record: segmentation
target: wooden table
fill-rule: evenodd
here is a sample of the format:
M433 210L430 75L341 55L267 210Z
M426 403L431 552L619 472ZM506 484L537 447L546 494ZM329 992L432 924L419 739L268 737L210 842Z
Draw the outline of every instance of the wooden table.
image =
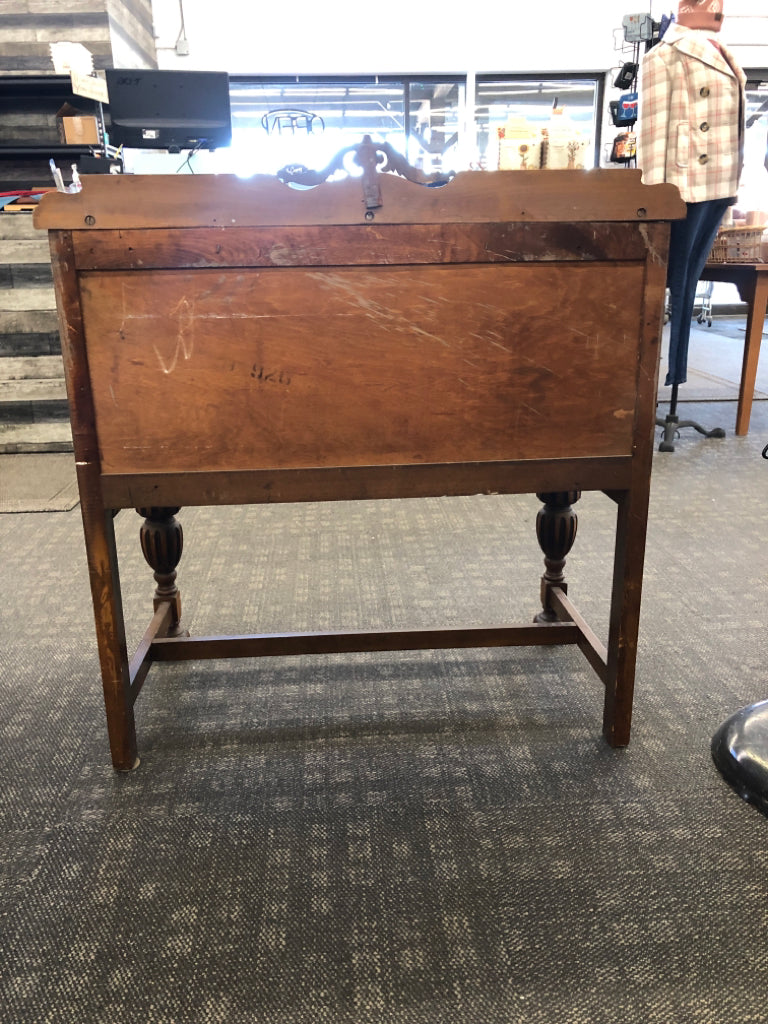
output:
M51 194L41 202L34 223L49 230L112 762L122 771L138 763L133 705L153 663L214 657L576 643L603 684L603 730L610 745L629 742L670 221L686 210L673 186L642 186L639 171L464 172L443 188L429 188L383 173L374 189L353 178L298 192L269 177L243 181L229 176L92 176L76 195ZM200 637L184 635L176 576L183 539L176 515L182 505L315 501L536 491L542 502L536 529L545 560L537 621L476 627ZM603 490L618 506L608 646L599 640L569 598L563 570L577 529L573 507L582 489ZM112 513L123 507L140 511L142 549L155 574L154 616L135 655L127 655Z
M762 338L768 302L768 264L707 263L701 276L702 280L732 283L737 286L741 299L748 304L745 344L738 401L735 433L742 436L748 433Z

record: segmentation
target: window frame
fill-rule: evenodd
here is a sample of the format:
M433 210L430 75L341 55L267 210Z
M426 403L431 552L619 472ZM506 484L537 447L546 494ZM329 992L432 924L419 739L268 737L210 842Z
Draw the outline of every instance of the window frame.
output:
M556 90L558 83L579 82L593 89L594 100L591 129L595 168L600 165L599 159L605 98L605 71L580 71L576 72L534 72L518 73L502 72L426 74L294 75L266 75L234 74L230 76L230 93L233 116L233 146L243 139L248 128L238 129L237 118L247 119L247 90L275 93L273 109L303 107L300 100L302 88L309 93L327 87L330 99L338 97L338 89L357 90L370 89L373 97L378 89L387 90L394 99L395 113L402 117L401 144L393 147L405 154L412 163L423 156L416 144L424 150L424 142L416 137L415 91L422 86L449 86L457 91L454 108L458 139L456 147L444 149L445 164L441 167L442 158L435 159L424 170L462 170L482 164L483 140L481 134L489 129L478 115L480 91L485 83L496 82L507 84L536 82L547 88ZM349 135L349 144L359 141L364 134L382 134L365 130L364 123L357 127L354 122L342 128L341 135ZM450 166L451 151L463 159L459 166ZM260 120L264 110L261 104L253 120ZM384 133L391 144L397 132ZM341 139L336 151L344 147L345 141ZM400 90L400 97L392 90Z

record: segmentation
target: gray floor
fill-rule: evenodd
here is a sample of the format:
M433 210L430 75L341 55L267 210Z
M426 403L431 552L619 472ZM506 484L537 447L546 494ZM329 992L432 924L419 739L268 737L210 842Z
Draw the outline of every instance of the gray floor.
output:
M733 437L735 404L721 401L688 405L685 415L727 427L721 442L683 431L674 454L655 454L632 745L625 751L610 751L600 738L600 687L577 650L449 651L189 664L153 670L137 703L141 767L120 777L109 766L78 510L0 517L0 560L6 585L0 609L0 771L0 1004L4 1024L317 1024L433 1024L456 1021L489 1024L748 1024L765 1020L768 985L768 821L726 787L710 762L709 738L726 716L768 694L768 463L760 457L768 438L768 401L756 401L749 436ZM180 569L186 620L195 632L413 625L529 618L537 602L540 557L533 533L534 497L487 497L182 511L187 547ZM583 495L579 533L569 564L570 594L602 636L606 628L614 506L600 494ZM149 617L151 581L137 549L138 517L124 511L116 520L130 643L135 644ZM736 348L711 333L700 342L715 348L723 381L732 381Z
M10 454L0 453L0 513L68 511L77 505L79 498L73 453L48 453Z
M745 316L715 317L712 326L692 324L688 366L688 382L680 387L680 400L685 401L692 399L716 400L736 397L740 380L746 324ZM768 330L763 336L754 396L759 399L768 399L768 351ZM669 394L670 389L661 384L659 393L661 398ZM668 331L667 326L663 334L666 341ZM664 381L664 371L659 380Z

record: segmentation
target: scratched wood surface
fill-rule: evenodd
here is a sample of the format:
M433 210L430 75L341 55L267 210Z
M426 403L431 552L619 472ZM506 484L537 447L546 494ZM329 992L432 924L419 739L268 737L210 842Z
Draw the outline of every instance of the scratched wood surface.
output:
M610 223L548 224L461 224L403 225L390 224L292 227L177 228L162 231L136 229L72 232L77 270L146 269L218 266L318 266L487 262L523 262L568 260L645 261L650 236L658 230L658 225L644 225L641 230L625 231Z
M34 214L36 227L100 230L136 228L167 228L352 224L364 222L366 211L359 179L348 179L306 190L291 189L273 177L259 176L244 181L231 175L96 175L83 178L83 191L75 194L49 193ZM521 222L540 223L641 222L674 218L685 214L676 188L668 184L644 186L638 170L549 171L544 174L524 171L462 172L446 186L429 188L413 184L393 174L379 174L383 205L374 212L374 222L399 224L461 222Z
M451 266L255 269L90 273L81 275L81 296L103 473L231 470L631 455L638 368L637 345L644 281L643 264L555 264Z

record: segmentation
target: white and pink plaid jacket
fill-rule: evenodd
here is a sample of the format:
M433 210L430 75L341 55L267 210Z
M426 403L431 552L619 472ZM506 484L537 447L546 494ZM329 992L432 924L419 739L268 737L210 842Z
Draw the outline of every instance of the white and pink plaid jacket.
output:
M672 24L659 43L644 55L639 86L639 114L637 134L637 161L646 184L669 182L676 185L686 203L737 196L743 160L745 75L732 55L714 34Z

